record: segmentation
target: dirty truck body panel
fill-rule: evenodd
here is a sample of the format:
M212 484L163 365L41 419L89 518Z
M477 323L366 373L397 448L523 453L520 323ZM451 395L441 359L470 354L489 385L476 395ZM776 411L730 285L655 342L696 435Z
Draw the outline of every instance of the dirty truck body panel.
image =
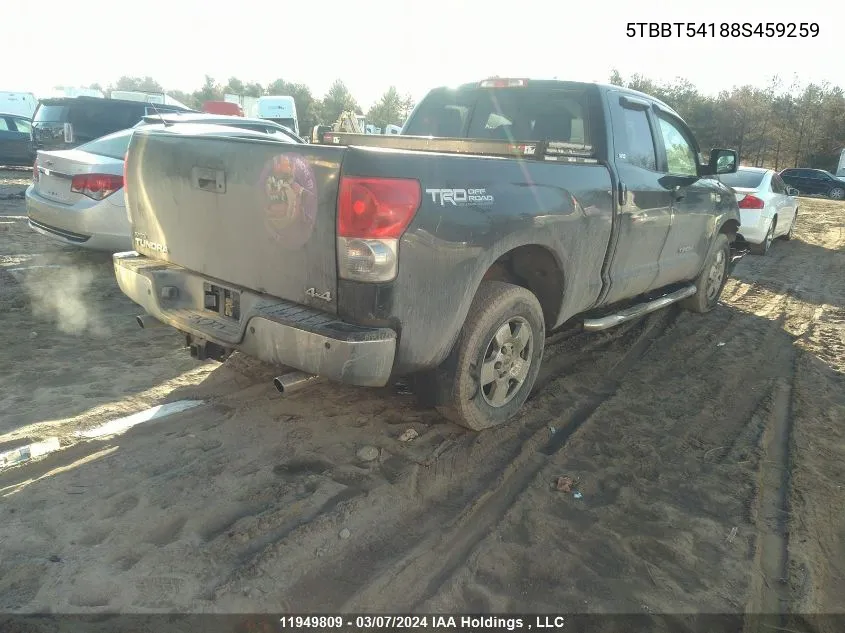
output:
M126 163L126 187L137 252L115 255L115 268L122 291L157 318L199 340L351 384L382 386L393 376L434 368L450 355L480 284L498 267L505 267L537 295L549 330L582 313L697 277L716 234L739 216L733 192L713 178L667 173L690 156L677 157L683 139L696 166L699 146L671 109L638 93L590 84L532 81L531 93L508 87L494 96L476 85L432 91L416 108L400 136L335 135L330 145L285 145L248 140L180 137L141 131L133 137ZM344 201L342 183L355 181L375 195L398 182L409 196L407 183L418 183L416 210L393 246L396 262L394 278L372 281L344 272L354 262L352 241L340 236ZM510 98L531 121L501 116Z

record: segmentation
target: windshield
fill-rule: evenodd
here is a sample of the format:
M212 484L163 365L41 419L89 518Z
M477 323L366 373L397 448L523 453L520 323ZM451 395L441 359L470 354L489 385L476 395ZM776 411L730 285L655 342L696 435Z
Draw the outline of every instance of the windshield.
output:
M545 140L589 144L586 93L572 89L534 90L522 87L514 88L483 89L474 88L434 90L422 100L403 131L405 135L506 140L540 141Z
M134 129L128 129L104 136L88 143L81 145L77 149L93 154L122 160L125 156L134 131Z
M739 170L732 174L725 174L718 176L721 182L733 188L745 188L754 189L758 188L763 179L765 172Z
M278 124L288 128L293 131L297 130L296 129L296 120L292 118L269 118L268 120L272 121Z

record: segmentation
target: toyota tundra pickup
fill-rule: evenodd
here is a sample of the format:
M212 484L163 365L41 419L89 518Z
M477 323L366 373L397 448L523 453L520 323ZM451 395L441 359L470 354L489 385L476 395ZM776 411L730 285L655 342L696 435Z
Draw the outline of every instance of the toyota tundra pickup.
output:
M742 256L737 198L716 176L737 171L737 153L715 148L704 162L695 138L678 114L659 100L631 90L597 84L523 79L498 79L433 90L417 105L399 136L324 134L323 144L287 145L268 140L179 135L138 129L125 160L125 193L136 250L113 255L120 289L145 310L140 325L167 324L182 332L194 357L222 359L234 350L295 370L275 381L280 391L315 378L374 388L406 376L419 397L450 419L475 431L504 423L517 415L536 381L547 333L566 326L600 331L676 302L699 314L714 309L734 261Z

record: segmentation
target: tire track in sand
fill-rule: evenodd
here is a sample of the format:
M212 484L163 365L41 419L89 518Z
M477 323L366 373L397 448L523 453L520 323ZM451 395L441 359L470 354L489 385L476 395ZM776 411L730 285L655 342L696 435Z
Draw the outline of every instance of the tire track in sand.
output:
M564 418L556 417L557 432L548 440L548 407L528 414L540 415L531 425L539 428L491 486L468 501L446 501L397 527L388 539L352 552L344 560L335 562L330 570L318 570L303 577L288 592L289 599L304 612L330 604L342 612L378 611L381 605L388 605L391 611L412 611L433 595L464 563L481 540L498 524L552 456L566 446L570 437L590 419L598 408L615 394L621 381L677 318L678 308L671 308L654 316L629 348L600 382ZM361 578L370 578L362 587Z

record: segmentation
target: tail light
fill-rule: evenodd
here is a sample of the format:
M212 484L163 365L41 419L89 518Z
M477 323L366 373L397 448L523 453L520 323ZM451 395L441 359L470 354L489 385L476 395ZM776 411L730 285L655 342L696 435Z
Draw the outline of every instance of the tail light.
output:
M34 162L33 166L33 170L32 177L33 183L38 182L39 178L39 173L38 169L37 158Z
M123 187L123 176L108 174L81 174L72 177L71 190L74 193L79 193L95 200L101 200L107 197Z
M420 205L421 193L419 182L411 179L343 177L339 187L337 230L338 238L338 264L341 278L369 282L385 282L394 279L398 270L398 241L413 219Z
M763 209L765 205L764 201L757 197L753 195L748 194L743 197L738 203L739 208L744 209L751 209L758 210Z
M74 143L74 135L73 128L72 124L68 123L64 123L63 126L64 143Z

